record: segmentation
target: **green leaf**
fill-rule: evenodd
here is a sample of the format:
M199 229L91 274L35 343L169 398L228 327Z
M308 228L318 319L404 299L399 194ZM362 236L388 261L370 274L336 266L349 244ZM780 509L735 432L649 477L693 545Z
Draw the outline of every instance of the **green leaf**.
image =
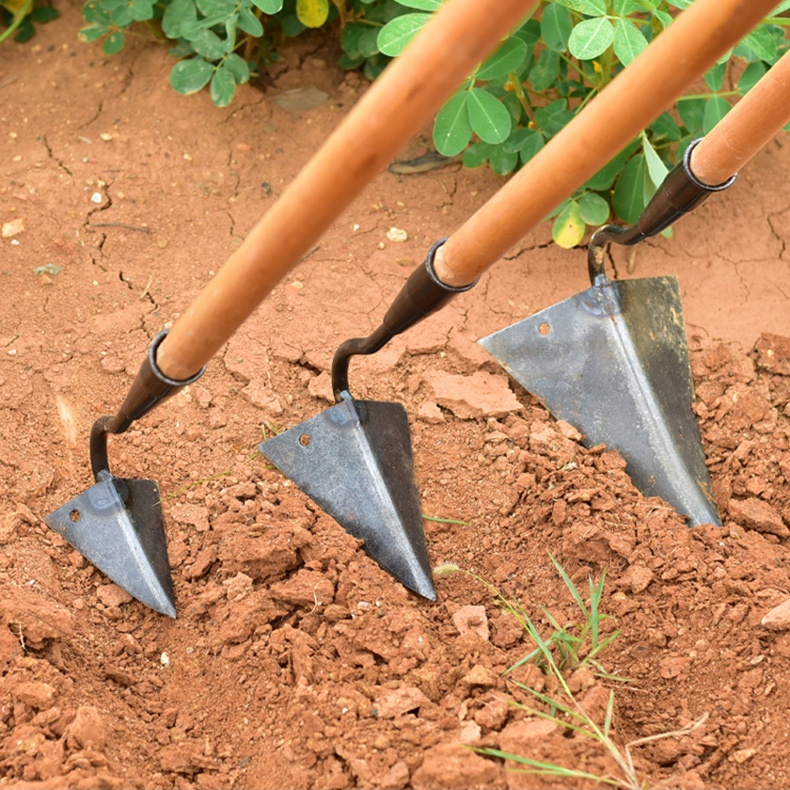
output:
M434 143L437 151L445 156L454 156L461 152L468 144L472 135L472 130L467 106L468 94L467 90L461 90L452 96L439 112L434 123L433 136Z
M110 17L113 24L119 27L129 27L134 21L131 8L128 4L124 3L123 5L118 5L114 6L110 13Z
M546 46L557 52L564 52L567 48L569 37L574 26L568 9L558 3L550 3L543 8L541 20L541 35Z
M759 59L766 61L771 62L776 58L777 50L777 41L766 26L761 25L750 32L741 42L750 48Z
M572 119L574 115L573 111L567 109L567 103L565 99L559 99L535 111L536 119L541 129L546 135L550 137L556 134Z
M231 73L237 85L245 84L249 81L250 75L249 65L242 57L235 53L231 53L225 59L222 67Z
M728 113L731 108L728 102L723 97L715 96L706 101L705 106L703 120L703 133L708 134L724 116Z
M410 8L432 12L437 10L441 7L443 0L398 0L399 5L401 5Z
M326 21L329 14L329 0L296 0L296 15L300 22L308 28L320 28Z
M666 111L649 126L653 139L662 138L673 142L679 140L681 136L681 132L680 128L672 117Z
M522 39L526 43L528 47L533 48L538 41L540 40L541 30L540 22L530 18L515 32L515 35Z
M469 89L467 103L468 115L473 131L485 142L496 144L504 142L510 134L511 128L511 117L505 106L495 97L483 88L475 88Z
M305 26L300 22L295 13L284 13L278 17L283 34L288 37L297 37L306 30Z
M226 42L210 29L202 29L194 35L187 36L196 52L209 60L218 60L226 54Z
M33 9L28 16L36 22L43 24L52 21L60 17L60 13L56 8L49 6L41 6Z
M554 84L559 74L560 66L560 54L552 50L546 49L541 52L536 63L530 71L528 79L536 91L546 90Z
M221 20L237 11L237 4L236 0L195 0L198 10L208 19L213 18Z
M197 11L194 0L172 0L165 10L162 20L162 27L163 31L168 38L177 39L184 37L184 30L197 20Z
M607 13L606 0L557 0L564 6L575 12L589 16L602 16Z
M613 42L614 36L614 28L610 21L604 17L585 20L574 27L569 39L568 46L572 55L581 60L591 60L603 54Z
M478 69L475 73L475 79L490 80L504 75L519 68L530 52L526 43L520 38L513 36L506 39L498 48Z
M626 66L632 62L648 45L647 40L637 25L630 20L620 18L615 21L613 45L615 54L622 64Z
M642 147L645 158L648 175L653 184L657 187L662 183L668 173L668 169L648 139L646 135L642 137Z
M188 95L199 91L207 84L214 74L214 66L201 58L193 58L188 60L181 61L174 66L170 74L170 84L172 88L182 95Z
M651 2L632 0L613 0L612 9L614 15L620 17L627 17L644 11L655 12L655 4Z
M722 86L726 68L726 62L718 64L705 73L704 78L705 81L710 90L714 92L720 91Z
M672 15L664 10L657 9L654 13L655 16L659 21L664 29L665 29L672 23L673 19Z
M276 14L282 10L283 6L283 0L252 0L253 4L262 11L267 14L272 15Z
M146 21L152 19L154 15L153 8L154 4L153 0L131 0L129 6L132 17L135 21Z
M494 173L498 175L503 176L510 174L515 170L518 163L518 154L514 153L508 152L503 145L497 145L492 150L489 159L489 164Z
M107 34L111 29L105 25L94 25L92 26L83 28L79 31L78 36L79 40L83 42L90 42L95 41Z
M677 109L683 123L688 132L692 134L697 134L702 128L705 109L705 100L696 98L686 100L682 97L677 100Z
M379 32L377 42L379 50L386 55L393 57L401 54L411 40L424 26L431 18L431 14L421 13L410 13L396 17L387 23Z
M737 85L738 90L742 95L747 92L767 73L768 69L767 65L761 61L757 61L748 65L741 76Z
M578 202L582 219L587 224L593 226L601 226L608 220L610 212L609 203L600 195L593 192L586 192L579 197Z
M125 43L125 34L121 31L117 31L110 34L105 41L102 48L107 55L114 55L121 51Z
M475 143L470 146L463 152L462 159L464 167L469 168L474 168L479 167L487 162L494 148L492 145L481 141Z
M110 24L110 19L108 11L96 0L91 0L83 6L82 15L86 22L105 26Z
M532 134L525 139L519 150L519 154L521 158L522 163L525 164L539 152L544 147L544 140L542 135L535 130L529 130Z
M645 169L645 159L643 154L637 154L626 162L617 181L612 198L612 204L616 213L625 223L632 224L637 222L645 206L644 193Z
M236 82L232 70L223 64L216 69L211 80L210 89L210 94L212 102L218 107L223 107L228 106L232 100L236 89Z
M565 249L571 249L582 241L586 229L586 225L582 217L579 204L570 199L556 218L552 226L552 237L556 244Z
M598 192L606 190L611 187L624 164L629 157L639 148L640 142L638 138L633 141L621 151L592 177L583 185L587 189Z
M242 6L239 11L238 20L238 27L243 31L254 37L258 38L262 36L264 31L263 24L248 7Z

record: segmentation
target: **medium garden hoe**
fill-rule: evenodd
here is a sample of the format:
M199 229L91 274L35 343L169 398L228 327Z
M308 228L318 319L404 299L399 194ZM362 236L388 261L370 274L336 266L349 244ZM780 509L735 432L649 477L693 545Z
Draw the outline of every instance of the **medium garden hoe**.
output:
M678 281L673 276L611 281L604 272L604 251L609 242L630 246L655 235L701 203L708 195L731 186L739 169L790 120L790 54L786 54L706 136L688 147L681 163L669 173L636 224L627 228L609 225L593 233L588 252L589 289L481 340L481 345L524 387L542 400L555 417L569 422L582 432L586 446L603 444L622 453L634 484L647 495L660 496L688 519L690 527L705 523L721 524L702 447L699 427L692 410L693 388Z
M132 423L200 376L205 365L287 272L298 263L330 225L362 190L431 119L462 81L531 10L538 0L448 0L399 58L389 66L270 209L170 331L156 336L126 398L115 415L99 418L90 434L90 457L96 484L49 515L45 521L105 574L139 600L158 611L174 617L176 609L157 481L116 477L109 469L107 445L109 435L124 433ZM342 467L344 458L334 459Z
M355 355L376 353L393 337L442 307L456 295L473 287L480 275L537 223L600 169L769 12L775 4L773 0L696 0L514 177L451 237L432 246L425 263L414 271L384 317L381 325L368 337L349 340L340 346L333 361L332 377L336 406L260 444L260 451L350 533L365 540L367 551L408 588L432 600L435 596L415 477L407 415L400 404L353 399L348 385L349 360Z

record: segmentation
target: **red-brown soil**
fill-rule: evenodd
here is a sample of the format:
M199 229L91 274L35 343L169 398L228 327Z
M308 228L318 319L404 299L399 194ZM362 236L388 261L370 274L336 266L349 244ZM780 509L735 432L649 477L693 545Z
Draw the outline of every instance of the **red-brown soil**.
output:
M592 786L590 782L523 775L462 745L490 746L597 774L617 773L597 743L543 725L504 702L525 697L501 673L533 648L485 587L464 573L437 576L437 603L416 598L384 573L341 528L265 462L255 449L267 427L288 428L330 406L329 363L339 342L369 332L431 243L458 227L502 182L490 172L448 167L417 175L382 174L209 364L205 377L110 443L110 460L119 474L159 480L179 612L176 621L156 614L120 591L42 523L43 516L89 486L88 433L94 419L117 408L153 336L182 312L365 88L363 79L337 71L324 41L311 37L288 46L267 87L246 86L227 110L213 108L206 94L180 98L166 84L171 61L162 46L136 40L111 60L76 39L80 11L64 2L61 16L25 45L0 46L1 222L16 227L0 244L0 786L96 788L520 788ZM475 344L476 339L587 287L585 253L552 246L548 224L537 228L469 293L350 371L355 395L405 404L410 420L423 513L466 523L425 522L432 564L455 563L520 601L546 634L543 606L568 623L576 618L573 601L548 558L551 551L581 588L608 570L603 609L622 633L601 657L604 667L631 682L604 681L578 670L570 680L592 715L602 715L608 689L615 690L614 740L625 743L706 720L690 733L633 747L637 773L648 787L790 787L787 727L790 631L762 625L764 615L790 598L790 310L790 148L782 137L757 156L729 193L715 197L675 227L675 237L612 253L619 276L678 275L681 284L703 440L725 526L689 529L670 507L635 490L615 452L584 449L571 427L555 421ZM275 100L309 85L327 93L328 101L310 110L285 110ZM476 406L475 395L493 380L500 400ZM529 666L519 679L540 688L546 678ZM403 244L387 240L393 225L409 233ZM403 156L423 151L419 139Z

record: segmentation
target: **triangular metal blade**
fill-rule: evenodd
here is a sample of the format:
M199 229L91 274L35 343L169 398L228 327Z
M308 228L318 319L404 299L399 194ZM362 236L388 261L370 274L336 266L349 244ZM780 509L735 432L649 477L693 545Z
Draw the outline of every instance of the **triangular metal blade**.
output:
M154 480L117 478L108 476L46 517L45 522L107 576L134 597L159 612L172 617L176 616L174 589L170 572L158 484Z
M647 495L659 496L688 518L691 527L705 522L721 525L702 448L699 427L692 410L693 390L678 283L675 277L659 277L601 283L478 342L526 389L541 399L556 418L569 422L584 434L587 447L604 443L624 455L632 481Z
M262 443L258 448L274 465L353 536L363 540L366 553L408 588L431 600L436 598L426 544L414 469L408 420L405 410L400 404L350 399Z

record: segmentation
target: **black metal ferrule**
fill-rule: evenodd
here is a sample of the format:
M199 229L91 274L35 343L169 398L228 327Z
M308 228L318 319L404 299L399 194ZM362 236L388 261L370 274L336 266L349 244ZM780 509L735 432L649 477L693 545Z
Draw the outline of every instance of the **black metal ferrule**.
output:
M119 434L125 432L133 422L148 413L159 404L186 386L196 381L205 372L205 366L196 374L182 381L169 378L159 368L156 361L156 351L170 330L164 330L157 335L149 346L148 352L125 398L116 414L100 417L92 427L90 437L90 456L93 473L97 482L110 475L107 450L107 438L109 434Z
M431 247L423 264L413 271L387 311L380 325L367 338L353 338L341 344L334 356L331 375L334 394L337 402L349 399L348 369L351 357L357 355L367 355L375 353L385 346L391 339L446 305L457 294L470 290L478 281L458 287L445 284L436 275L433 264L436 251L448 239L441 239Z
M669 172L638 220L633 226L625 228L613 225L607 225L595 231L591 238L588 250L588 268L591 282L595 285L603 275L603 247L610 242L630 246L659 233L704 201L712 193L722 191L730 187L737 177L737 173L719 185L707 185L698 180L691 170L690 161L692 152L703 138L698 138L689 145L684 154L682 161Z

